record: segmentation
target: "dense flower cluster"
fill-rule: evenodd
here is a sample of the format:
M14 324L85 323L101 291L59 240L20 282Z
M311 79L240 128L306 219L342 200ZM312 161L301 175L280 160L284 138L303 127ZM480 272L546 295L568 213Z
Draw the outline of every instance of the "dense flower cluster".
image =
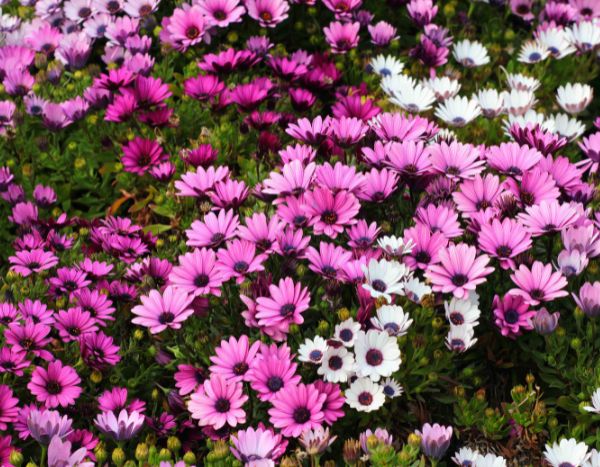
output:
M425 465L594 467L600 465L600 329L600 216L597 185L600 157L600 107L594 98L600 66L600 4L595 0L489 0L194 0L178 4L155 0L0 0L0 182L3 258L0 286L0 465L121 466Z

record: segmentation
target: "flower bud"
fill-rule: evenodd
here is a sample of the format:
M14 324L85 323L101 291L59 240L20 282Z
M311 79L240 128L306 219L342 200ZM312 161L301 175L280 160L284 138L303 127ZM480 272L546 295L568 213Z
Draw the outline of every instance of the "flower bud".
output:
M378 446L380 442L378 438L378 437L373 434L367 438L367 446L369 450L370 451Z
M408 444L413 447L419 447L421 443L421 438L418 434L414 433L412 433L408 435Z
M108 454L105 448L104 448L102 444L98 444L94 450L94 454L99 465L104 463L107 459L108 458Z
M318 325L317 329L317 333L321 335L326 334L329 330L329 324L327 321L323 320L321 320Z
M183 461L187 464L185 465L192 465L196 463L196 458L195 454L191 451L189 451L185 453L183 457Z
M146 443L139 443L136 448L135 453L135 459L141 462L146 461L148 458L149 453L148 446Z
M94 370L90 375L90 379L92 383L97 384L99 384L102 380L102 374L100 371Z
M142 329L137 329L133 331L133 336L135 340L139 341L143 339L145 335L144 331L140 330Z
M124 464L126 460L126 455L122 448L116 447L113 451L111 456L113 463L119 467L123 465Z
M560 314L557 312L550 314L545 308L541 308L537 313L533 319L533 324L535 329L539 334L543 335L547 335L553 333L557 327Z
M581 348L582 342L579 338L573 338L570 343L571 348L575 350L579 350Z
M166 448L164 448L160 450L158 457L160 461L168 461L171 459L172 455L171 451L168 449Z
M362 454L360 443L357 439L349 439L344 442L343 449L343 455L344 461L348 464L352 465L358 462Z
M167 448L176 453L181 449L181 442L178 438L174 436L170 436L167 440Z
M10 452L9 463L16 467L20 467L24 460L24 456L21 452L14 449Z
M444 320L440 317L434 317L432 320L432 327L435 329L440 329L444 324Z
M340 308L337 312L338 318L340 321L344 321L350 318L350 312L347 308L343 307L345 308Z

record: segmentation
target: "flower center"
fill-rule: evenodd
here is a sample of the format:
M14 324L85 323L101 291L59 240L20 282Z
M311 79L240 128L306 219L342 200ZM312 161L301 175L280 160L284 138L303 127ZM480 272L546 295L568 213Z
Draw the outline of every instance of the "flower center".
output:
M464 285L468 282L468 277L464 274L455 274L452 278L451 280L454 285L458 287L462 287Z
M49 394L55 395L60 393L62 388L60 384L56 381L49 381L46 386L46 389Z
M233 373L238 376L244 375L248 370L249 366L246 362L242 361L233 366Z
M213 17L216 19L220 21L224 20L227 16L225 12L222 10L217 10L213 12Z
M204 287L208 284L209 280L209 276L205 274L199 274L194 280L194 285L197 287Z
M431 260L431 256L428 252L424 251L420 251L416 253L414 257L417 262L420 263L428 264Z
M449 315L449 319L453 325L460 325L464 324L464 317L460 312L454 311Z
M286 304L281 307L280 311L280 315L284 318L288 319L291 318L294 313L297 307L293 304Z
M259 16L262 20L266 21L270 21L274 18L273 17L271 13L267 11L262 11Z
M28 266L30 270L31 268L32 270L40 267L41 266L40 263L36 262L30 262Z
M319 350L314 350L309 353L309 357L311 361L313 361L317 362L322 359L323 353Z
M328 365L331 370L336 371L340 370L343 366L343 362L342 358L336 355L333 355L329 360Z
M465 349L465 344L463 340L459 339L452 339L450 343L452 349L456 350L461 351Z
M225 413L229 411L230 409L231 404L230 404L229 400L228 400L224 398L220 398L216 401L215 405L215 409L220 413Z
M243 273L247 271L249 267L249 265L247 262L243 261L239 261L235 263L233 267L234 271L238 273Z
M395 393L395 392L394 388L388 385L385 385L383 389L384 394L389 397L393 396Z
M543 299L545 294L544 294L543 290L539 289L534 289L530 291L530 296L536 300L540 300Z
M191 26L186 29L186 33L185 34L188 39L192 40L197 38L200 34L200 29L195 26Z
M216 244L217 244L223 241L225 237L226 236L222 233L218 232L218 233L213 234L211 238L211 243Z
M386 283L379 279L375 279L372 283L372 287L375 291L380 292L384 292L387 288Z
M152 12L152 6L147 4L142 6L138 9L140 17L141 16L146 16Z
M509 246L504 245L497 247L496 252L497 256L503 258L507 258L511 256L512 250Z
M382 364L383 360L383 355L381 351L377 349L371 349L367 351L366 356L366 362L371 366L378 366Z
M331 211L324 211L321 217L323 221L327 224L331 225L335 224L338 218L337 214L335 212Z
M92 10L88 7L84 7L79 10L78 15L81 18L86 18L90 16L92 12Z
M299 424L303 424L309 421L310 420L311 412L305 407L299 407L294 410L293 414L293 418L295 422Z
M366 406L367 406L371 405L373 401L373 397L371 393L365 391L358 395L358 401L361 405Z
M354 335L352 331L351 330L346 328L347 329L342 329L339 333L339 337L342 341L347 343L352 341Z
M387 322L383 327L383 329L387 331L389 335L396 335L400 330L400 328L397 323L393 322Z
M509 324L514 324L518 322L519 318L519 313L515 310L511 309L504 311L504 320Z
M173 321L175 317L173 313L169 311L162 313L159 318L159 322L162 324L167 324L173 322Z
M280 390L283 387L284 383L282 378L277 376L273 376L269 378L267 382L267 386L271 392L276 392Z

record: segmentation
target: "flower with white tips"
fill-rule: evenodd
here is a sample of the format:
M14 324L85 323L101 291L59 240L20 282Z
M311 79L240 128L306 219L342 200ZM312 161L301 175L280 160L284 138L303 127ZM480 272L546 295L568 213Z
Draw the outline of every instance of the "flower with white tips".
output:
M357 335L361 328L361 324L357 322L350 318L336 325L334 331L334 338L338 340L346 347L352 347L356 339Z
M377 243L379 247L387 254L393 257L400 257L410 253L414 247L414 243L411 238L405 243L403 237L389 236L385 236L378 239Z
M575 438L563 439L559 442L555 442L551 445L546 443L546 448L544 453L544 457L549 464L553 467L579 467L586 461L589 456L588 451L588 446L582 442L578 442Z
M353 354L347 351L346 347L341 346L336 348L332 347L328 348L324 355L320 366L317 371L318 374L323 376L326 381L334 383L345 382L348 380L348 376L352 373L355 363Z
M600 452L595 449L592 449L589 456L588 460L581 466L583 467L600 467Z
M489 118L494 118L504 111L504 93L501 93L494 89L485 89L479 91L476 96L484 117Z
M577 23L566 29L567 40L581 52L587 52L592 50L600 44L600 24L592 21L582 21Z
M457 451L451 459L455 464L461 467L467 467L474 466L478 456L478 451L471 449L467 447L463 447Z
M376 299L380 297L384 297L389 304L392 300L391 295L404 295L403 281L410 275L410 271L407 266L396 261L379 260L371 259L368 265L361 265L367 282L362 285L364 289L370 292L371 296Z
M327 351L328 347L327 341L323 338L317 335L313 340L309 339L305 339L304 343L299 346L298 351L298 359L303 362L306 362L316 364L320 364L326 351Z
M420 304L423 298L424 297L432 293L432 289L430 286L416 278L412 278L404 283L404 289L406 297L414 303Z
M474 337L474 330L472 326L468 325L463 325L459 326L451 326L448 334L446 338L446 345L449 350L460 353L464 352L474 345L478 339Z
M523 63L531 64L540 62L547 58L550 54L547 48L541 43L538 41L532 40L524 43L522 46L518 56L518 60Z
M453 297L448 303L448 301L444 302L445 313L448 320L453 326L467 325L476 326L481 313L477 304L467 299L468 300L457 299Z
M431 89L423 85L418 84L411 88L406 88L394 93L390 101L405 110L412 113L419 113L430 109L435 101L436 100L435 95Z
M355 368L357 376L362 377L369 377L374 381L379 381L381 377L389 377L400 368L401 360L401 356L396 337L391 337L388 333L371 329L367 332L359 331L354 347L356 363Z
M413 89L417 84L417 80L409 76L402 74L397 75L393 75L383 76L383 77L380 83L380 86L384 93L390 97L394 97L396 95L401 93L407 89Z
M443 101L449 98L457 95L461 87L460 81L453 79L448 77L443 77L437 77L426 80L425 79L423 83L431 89L434 93L438 101Z
M382 77L387 76L396 76L401 75L404 68L404 64L401 61L394 57L389 55L385 56L380 54L371 60L369 65L369 69L374 73Z
M487 50L480 42L465 40L459 42L454 44L453 55L456 61L469 68L482 66L487 64L490 60Z
M576 83L570 83L559 87L556 92L556 96L557 102L561 108L570 114L577 114L584 110L591 102L593 98L593 91L592 87L586 84Z
M463 127L481 114L481 110L477 100L464 97L457 96L446 100L438 106L435 112L435 115L449 125L459 127Z
M553 58L557 59L561 59L575 52L576 49L569 40L567 32L563 29L558 27L553 27L540 31L537 35L538 41L546 48Z
M536 101L535 94L531 91L514 89L509 92L505 92L503 96L504 108L507 113L514 116L519 116L523 115L532 108Z
M358 411L365 412L370 412L379 409L385 402L385 397L382 387L368 378L357 378L344 393L345 398L348 405Z
M600 414L600 388L597 388L594 392L591 397L591 406L587 406L583 407L585 411L592 412L598 414Z
M381 384L383 388L383 391L386 397L393 398L400 396L404 391L403 387L395 380L392 378L386 378Z
M413 321L408 313L405 313L402 307L397 305L384 305L377 309L377 316L371 318L371 322L374 328L381 331L386 331L391 336L401 337L406 334Z
M541 84L538 79L521 74L507 73L507 82L511 90L529 91L533 92L537 90Z
M547 115L537 112L533 109L529 109L525 114L517 116L508 114L508 120L503 121L503 126L505 130L505 134L510 137L512 137L509 130L512 125L516 124L521 127L525 127L529 124L538 125L544 130L552 132L554 131L554 120L547 118Z
M547 118L553 122L554 129L554 133L571 141L572 141L580 137L585 131L585 125L580 121L575 118L571 118L569 115L560 113Z

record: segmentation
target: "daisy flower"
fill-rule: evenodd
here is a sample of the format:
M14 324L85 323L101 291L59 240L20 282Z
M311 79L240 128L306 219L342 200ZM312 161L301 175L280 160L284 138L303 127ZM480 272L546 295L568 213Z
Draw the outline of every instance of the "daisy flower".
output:
M258 22L261 27L273 28L288 17L289 5L286 0L247 0L245 3L249 16Z
M397 76L401 74L404 68L404 64L399 60L395 57L391 56L378 55L372 59L369 64L369 69L376 74L380 76Z
M449 301L444 302L445 313L446 317L452 326L468 325L472 327L478 325L478 320L481 313L478 306L478 303L473 301L469 298L464 300L453 298Z
M246 414L242 407L249 397L243 393L243 386L241 382L226 378L219 374L212 374L190 397L188 405L188 409L191 413L192 418L197 419L200 426L211 426L215 431L226 425L233 427L246 422Z
M536 315L537 311L530 311L528 305L521 296L506 294L502 299L497 295L494 296L492 308L495 319L495 323L503 336L507 336L513 338L521 334L523 330L529 330L533 329L532 318Z
M255 428L250 427L239 431L229 437L233 445L231 448L232 453L237 459L245 464L254 464L275 465L275 461L284 453L287 443L280 434L275 434L271 429Z
M487 118L492 119L496 117L504 111L504 93L501 93L494 89L483 89L477 92L476 98L480 106L482 115Z
M300 376L295 374L297 365L291 362L289 358L281 358L277 355L266 355L268 356L257 357L252 363L248 373L248 377L252 389L256 391L259 398L263 401L269 401L280 391L286 391L290 386L295 385L301 382Z
M346 403L352 408L361 412L369 412L377 410L382 407L385 402L385 395L381 386L368 378L357 378L345 392Z
M392 295L403 295L403 281L408 278L410 271L405 265L395 261L379 260L371 259L368 266L364 265L362 267L367 282L361 286L370 293L373 298L384 297L389 304L392 300Z
M233 209L227 210L223 209L216 214L212 212L208 213L201 222L199 219L191 223L191 228L186 230L186 234L188 239L187 245L193 247L215 247L234 237L239 224L239 217L235 213Z
M359 377L369 377L374 381L378 381L382 376L387 377L399 369L401 362L400 350L396 338L391 336L386 332L382 332L375 330L370 330L366 332L359 331L354 345L356 362L356 372Z
M597 388L594 392L591 397L591 406L587 406L583 407L584 410L598 414L600 414L600 388Z
M392 94L390 102L397 105L408 112L415 113L419 113L430 109L436 100L436 97L434 93L429 87L422 85L416 85L411 87L405 86Z
M340 191L334 194L328 189L324 188L317 188L306 193L305 198L307 212L312 218L309 223L313 228L315 235L326 235L331 238L336 238L338 234L343 232L345 226L352 225L358 221L355 218L360 208L360 204L356 197L350 193L344 191Z
M434 144L428 147L433 173L442 174L453 180L465 179L469 179L480 173L484 169L485 161L480 159L480 150L476 147L470 144L464 144L454 141L450 144L443 142Z
M16 251L14 256L10 256L9 260L11 264L10 270L15 272L27 278L29 275L50 269L58 264L58 258L51 252L44 251L43 249L34 249L30 250Z
M559 87L556 92L556 98L559 105L563 110L570 114L577 114L581 112L592 102L593 96L593 91L592 87L586 84L576 83L570 83Z
M19 409L16 404L19 404L19 400L13 396L13 391L6 385L2 384L0 387L0 430L6 431L8 428L8 423L12 423L16 420Z
M348 318L348 319L336 325L334 331L334 338L342 343L346 347L353 347L355 341L358 333L360 331L361 327L360 323L354 321L352 318Z
M247 373L251 363L255 357L260 347L260 341L254 342L251 346L247 335L243 335L238 339L232 336L227 340L222 340L220 346L215 349L216 355L209 358L213 364L210 368L211 373L219 374L228 380L237 381L249 381Z
M435 115L440 119L450 126L463 127L481 114L481 109L476 99L470 99L466 97L457 96L448 98L436 108Z
M241 284L246 279L246 275L255 272L264 270L262 263L268 256L264 254L256 254L256 246L251 241L235 239L227 243L226 248L219 249L217 253L217 269L225 281L235 277L237 284Z
M461 353L467 350L475 344L477 340L474 336L474 330L472 326L468 325L461 325L459 326L451 326L445 341L447 348L452 351Z
M174 267L169 275L169 283L177 288L195 296L209 294L217 296L221 295L220 289L224 279L216 267L216 257L215 252L206 248L199 249L195 248L193 251L179 257L179 265Z
M382 385L384 396L391 398L399 397L405 391L402 387L397 381L392 378L387 378L381 382L381 387Z
M527 231L534 237L540 236L548 233L559 232L576 223L580 216L579 212L570 204L566 203L560 203L555 200L550 201L544 200L539 203L526 207L526 212L518 214L518 219L524 226Z
M477 460L479 455L477 451L466 447L463 447L458 450L451 459L455 464L461 467L468 467L477 465Z
M354 368L355 363L353 354L349 352L346 347L342 346L340 347L329 347L324 354L321 364L317 371L318 374L323 376L325 381L335 383L347 381Z
M531 236L517 220L506 218L501 221L498 219L493 219L491 223L482 225L478 237L479 246L481 250L487 253L492 257L498 258L503 269L515 268L515 263L513 258L529 249L532 243Z
M298 359L303 362L306 362L316 364L320 364L326 351L328 347L327 341L323 338L319 336L315 336L312 340L307 338L298 348Z
M469 68L485 65L490 61L486 48L480 42L466 40L462 40L454 44L453 55L456 61Z
M517 58L520 62L530 64L537 63L546 59L550 54L549 50L547 48L544 44L537 40L531 40L527 41L522 45Z
M34 369L30 381L27 386L30 392L35 396L37 401L44 404L47 408L53 408L59 406L66 407L75 403L82 391L79 385L81 380L74 368L63 364L59 359L49 363L47 369L39 366Z
M95 426L104 434L109 436L118 442L128 440L134 438L143 427L146 421L146 417L138 411L132 411L130 412L126 409L122 409L117 416L113 411L105 411L99 414L94 421Z
M442 77L435 77L428 80L424 81L424 84L428 86L434 93L438 101L442 102L457 95L461 87L461 83L457 80L444 76Z
M310 294L307 288L303 287L301 283L294 283L291 278L287 277L280 280L278 285L271 284L269 287L269 297L257 297L256 316L259 326L264 327L276 327L280 329L284 332L288 331L290 324L301 324L305 321L301 314L308 309L310 305Z
M408 313L405 313L402 307L397 305L383 305L377 309L377 316L371 318L371 323L376 330L382 331L386 331L390 336L399 337L406 335L413 321Z
M536 306L543 302L551 301L557 298L567 296L568 292L564 289L567 285L567 279L559 272L553 272L552 265L543 263L539 261L535 261L530 269L525 265L521 265L511 276L512 281L519 287L511 289L508 293L515 295L522 296L527 303L532 306Z
M162 293L157 290L151 290L148 295L141 296L140 299L143 305L137 305L132 309L132 313L137 316L131 322L149 328L152 334L156 334L161 332L168 328L175 329L180 329L183 322L193 314L194 310L190 307L193 297L189 295L183 290L168 286Z
M567 439L562 438L559 442L555 442L551 444L546 444L544 454L545 460L553 467L561 467L570 466L574 467L581 466L589 456L588 451L588 446L582 442L577 442L575 438Z
M283 435L287 437L297 437L304 431L321 427L324 420L324 414L322 410L327 394L322 393L312 384L306 385L301 383L294 386L290 386L289 390L278 392L275 397L271 400L272 407L268 411L272 425L280 430Z

